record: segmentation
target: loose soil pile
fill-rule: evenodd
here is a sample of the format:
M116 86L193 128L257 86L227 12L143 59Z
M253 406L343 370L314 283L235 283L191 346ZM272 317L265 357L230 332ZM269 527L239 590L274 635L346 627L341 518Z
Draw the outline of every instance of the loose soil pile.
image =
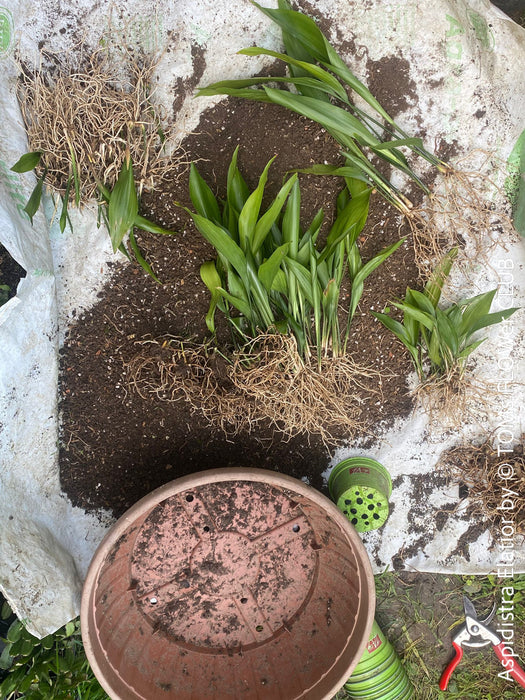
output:
M171 238L144 234L139 239L143 252L163 284L158 285L132 264L116 272L95 306L82 316L70 331L62 352L60 390L62 425L60 464L62 486L74 503L87 509L106 507L118 515L152 489L182 475L203 469L234 466L269 468L308 480L315 488L323 489L321 474L328 464L329 454L318 434L305 434L291 438L269 425L258 425L255 430L228 437L221 429L211 427L200 412L195 412L183 398L175 403L160 402L155 396L139 395L129 387L127 367L141 349L143 340L169 335L200 341L208 337L204 319L210 299L199 275L200 265L215 255L176 202L189 205L187 170L179 169L163 181L161 189L142 195L143 215L179 233ZM277 106L227 100L204 113L197 130L182 143L188 161L198 161L199 171L220 197L224 195L227 169L234 149L239 144L239 168L252 189L270 157L278 155L270 171L267 197L274 196L287 170L320 162L336 162L338 155L335 143L320 127ZM405 234L408 240L365 282L365 290L352 326L348 350L355 362L384 374L380 394L364 393L361 417L368 427L362 438L375 434L381 425L412 410L405 380L412 366L393 336L377 323L368 310L381 310L389 301L404 294L407 285L417 286L418 275L409 231L401 229L398 214L376 195L371 202L371 215L361 237L361 251L364 261ZM306 223L322 205L330 222L341 180L301 175L302 215ZM219 331L220 342L229 342L229 333L224 325ZM342 441L348 436L342 428L336 436Z

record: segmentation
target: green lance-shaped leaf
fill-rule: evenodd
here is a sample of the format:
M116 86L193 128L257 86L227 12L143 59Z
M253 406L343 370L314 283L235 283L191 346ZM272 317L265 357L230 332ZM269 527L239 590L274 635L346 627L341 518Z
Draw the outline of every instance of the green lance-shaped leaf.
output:
M431 315L409 304L401 302L393 302L393 305L411 316L427 329L431 331L435 328L435 319L434 314Z
M209 309L206 316L206 325L211 333L215 333L215 327L214 318L216 308L221 298L221 294L218 290L222 285L222 281L217 269L214 261L209 261L202 264L200 268L200 275L202 280L210 292L211 298Z
M259 82L269 82L258 80L227 80L225 81L219 81L211 85L199 88L197 92L197 97L201 97L221 95L231 96L259 101L268 103L272 101L264 91L265 90L253 89L249 87L243 88L241 83L255 84Z
M374 317L378 319L381 323L397 337L409 351L416 367L419 371L420 364L417 346L413 342L403 324L387 315L387 314L376 312L371 312Z
M444 284L450 273L453 263L457 257L458 253L458 248L454 247L446 254L431 274L429 279L425 286L424 293L430 300L435 309L439 302Z
M227 181L227 202L239 215L250 193L249 189L240 172L237 166L237 162L239 147L236 147L228 170Z
M442 354L448 357L451 364L459 351L459 339L457 331L446 314L439 307L436 311L436 329L440 339L440 345L442 348Z
M288 253L289 247L289 243L286 243L276 248L268 259L262 263L258 269L258 276L265 289L270 292L274 286L275 279L281 267L281 263Z
M164 228L144 217L137 214L134 221L134 226L148 232L161 235L175 235L176 231L169 230Z
M42 157L42 152L38 151L36 152L29 152L24 154L20 158L10 169L14 172L19 173L23 173L28 172L32 170L39 164Z
M194 163L191 163L190 170L189 184L190 198L198 214L205 217L215 223L220 225L221 217L217 201L211 190L198 171Z
M299 243L299 247L296 260L307 267L308 261L310 257L310 244L315 244L319 234L324 217L324 212L322 208L320 208L312 220L308 228L301 237Z
M256 223L251 245L252 253L256 254L276 221L289 194L297 179L297 175L294 175L287 180L281 188L275 199L267 210Z
M69 197L72 180L71 175L67 181L65 193L62 199L62 206L60 218L59 223L61 233L64 233L65 229L68 219L68 211Z
M274 103L279 104L299 114L315 121L331 132L337 132L342 143L348 147L352 139L356 139L361 145L374 146L380 143L358 119L344 109L330 103L322 102L317 99L272 88L264 87L266 93Z
M478 320L489 313L497 289L492 290L475 296L460 303L461 311L461 322L459 328L460 334L465 336L466 340L473 333L472 328Z
M38 210L40 205L43 191L43 186L45 178L47 173L47 169L45 169L43 174L38 180L36 185L27 203L24 208L24 210L30 218L32 225L33 223L33 218Z
M387 258L393 254L406 239L404 238L382 250L364 265L360 269L355 276L352 283L349 313L349 319L353 318L364 289L364 282Z
M458 353L457 358L459 360L464 360L487 339L481 339L465 347Z
M313 288L313 278L310 270L293 259L287 256L285 259L286 264L290 269L294 276L297 280L301 290L312 308L314 305L314 297L312 292Z
M135 258L139 264L145 271L148 275L158 283L160 283L160 281L153 271L152 267L145 259L142 254L138 245L132 228L131 228L129 232L129 242Z
M435 317L436 309L428 297L423 293L416 290L411 289L411 298L414 302L415 307L419 309L430 317Z
M120 173L116 183L110 194L108 209L109 232L114 252L118 249L125 236L134 225L138 212L138 199L135 186L131 158L128 153L124 162Z
M214 246L217 251L228 263L232 265L240 276L244 279L246 275L246 257L241 249L223 228L203 217L186 209L192 218L197 228L206 240Z
M305 74L313 76L318 83L326 86L330 94L345 102L348 101L347 95L340 82L329 73L317 65L296 59L291 56L259 47L252 47L240 50L239 54L252 56L265 55L278 59L286 63L292 67L298 68ZM313 99L319 99L316 95ZM291 83L293 80L288 79Z
M436 368L443 372L447 367L446 347L443 347L441 342L439 333L435 330L428 334L422 328L422 333L429 358L434 368Z
M519 310L519 307L512 307L514 308L505 309L500 311L487 314L477 319L471 326L469 337L475 332L482 329L501 322L501 321L505 320Z
M342 60L313 20L304 14L288 9L272 9L263 7L254 2L257 7L279 25L282 31L293 37L304 47L313 60L318 61L344 81L387 121L392 123L392 119L363 83L359 81Z
M253 326L253 316L252 309L248 303L243 299L239 297L234 296L221 287L219 287L218 292L248 320Z
M412 345L417 346L419 338L420 330L419 322L410 315L405 312L403 316L403 325L405 328L409 339ZM417 306L416 302L412 294L412 290L407 286L405 297L405 301L412 306Z
M247 199L240 213L238 222L239 238L239 243L241 248L245 253L248 249L252 250L252 244L258 219L268 175L268 171L276 157L273 157L267 164L260 176L258 184L256 188Z

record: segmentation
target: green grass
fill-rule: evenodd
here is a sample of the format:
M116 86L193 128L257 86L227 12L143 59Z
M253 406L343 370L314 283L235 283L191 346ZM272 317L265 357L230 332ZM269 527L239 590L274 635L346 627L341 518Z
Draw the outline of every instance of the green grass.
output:
M516 682L497 677L502 668L489 645L480 651L465 649L463 658L453 674L447 692L440 691L438 685L442 672L454 655L451 638L463 620L462 596L466 594L474 603L481 618L487 615L495 602L500 606L503 586L513 586L514 637L511 644L521 660L521 665L525 666L525 575L518 575L511 579L500 579L494 576L466 576L403 572L399 573L385 572L375 577L377 601L376 620L397 651L415 689L414 700L512 700L522 695ZM37 640L16 622L8 634L10 650L17 653L10 661L3 655L9 670L8 676L0 685L0 697L4 700L19 698L36 699L109 700L89 667L82 644L78 618L43 640ZM336 697L341 700L347 696L341 690Z
M503 670L490 646L479 650L465 649L463 658L453 674L446 692L441 692L438 686L441 674L455 654L450 640L464 620L462 597L465 593L472 600L481 619L490 612L494 603L501 604L503 586L514 586L514 637L511 644L521 660L522 668L525 664L525 575L518 575L511 579L500 579L494 576L470 576L387 572L375 577L377 598L376 619L385 634L397 650L414 687L416 700L484 700L517 698L521 690L515 681L508 681L497 676ZM498 626L494 620L492 627Z

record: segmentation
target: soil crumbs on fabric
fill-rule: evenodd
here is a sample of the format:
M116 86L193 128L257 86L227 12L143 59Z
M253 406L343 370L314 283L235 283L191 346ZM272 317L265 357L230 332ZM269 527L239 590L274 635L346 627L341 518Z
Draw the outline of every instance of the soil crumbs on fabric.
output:
M139 350L140 340L167 335L202 340L207 337L205 319L210 297L199 276L200 264L214 257L212 249L198 233L186 212L174 203L191 206L188 191L188 169L177 172L156 191L142 196L142 214L179 233L172 237L138 234L142 251L163 284L154 283L139 267L129 265L116 272L94 307L84 314L70 331L61 354L60 396L62 421L60 465L62 486L74 504L89 510L107 508L117 517L148 492L182 475L217 467L256 467L274 470L307 480L315 488L326 491L321 475L329 464L330 454L317 435L300 435L290 439L269 426L231 437L212 427L183 400L167 404L153 397L143 398L126 385L126 366ZM199 171L219 197L224 196L227 170L235 147L239 146L238 166L252 189L269 159L278 155L270 170L266 196L274 197L287 171L317 163L338 161L337 145L321 127L274 105L226 100L203 113L198 129L182 143L188 161L195 161ZM370 314L371 309L381 311L388 302L403 295L407 286L417 286L417 274L410 235L402 246L366 280L364 293L352 325L348 351L356 362L384 373L381 393L364 405L363 417L371 428L368 437L385 424L411 411L411 400L407 393L406 378L411 369L409 358L396 341ZM368 223L360 238L361 254L364 261L409 232L401 229L398 215L381 198L373 195ZM327 223L333 220L335 202L342 180L300 175L303 225L308 223L322 205ZM229 335L224 325L218 334L224 341Z

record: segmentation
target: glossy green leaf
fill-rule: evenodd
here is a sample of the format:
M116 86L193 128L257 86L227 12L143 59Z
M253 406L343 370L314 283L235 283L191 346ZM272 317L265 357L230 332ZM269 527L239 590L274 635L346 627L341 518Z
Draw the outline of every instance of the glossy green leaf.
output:
M411 346L410 339L402 323L383 313L372 311L371 314L381 322L386 328L393 332L398 339L407 347Z
M355 276L352 283L350 307L349 312L349 317L353 318L364 289L364 281L389 257L393 254L406 239L404 238L384 249L365 264L360 269Z
M462 349L457 355L458 359L462 359L466 358L487 339L481 339L470 344Z
M423 140L419 137L409 137L383 142L375 147L378 150L389 150L393 148L398 148L402 146L415 146L423 148Z
M230 303L241 312L241 314L251 321L253 317L251 307L242 299L234 296L221 287L219 287L218 290L221 295Z
M461 303L461 310L462 314L461 319L460 332L467 337L473 333L472 329L477 321L489 313L497 288L468 299Z
M221 219L218 205L216 199L211 190L199 173L194 163L191 163L190 170L189 184L190 198L198 214L205 217L215 223L220 225Z
M279 25L283 32L297 40L315 60L323 64L344 81L385 119L393 121L362 82L358 80L338 55L316 24L311 18L301 13L288 9L281 9L275 10L263 7L254 2L257 7Z
M312 275L309 269L300 264L292 258L286 257L286 263L289 267L298 283L302 292L308 301L308 302L312 307L314 304L314 296L312 279Z
M288 295L288 283L285 271L281 269L277 271L277 272L272 285L272 290L283 295Z
M469 336L475 332L505 320L519 310L519 307L512 307L514 308L505 309L500 311L487 314L479 318L471 325L470 329Z
M203 217L188 210L187 210L198 229L205 239L214 246L221 256L231 264L242 278L246 276L246 259L244 254L240 247L236 244L224 229Z
M13 659L9 653L10 649L9 645L3 647L3 649L0 655L0 670L7 670L12 667Z
M265 86L264 90L274 103L281 105L320 124L329 131L334 130L343 135L345 146L347 140L354 138L365 145L374 146L379 142L362 124L358 119L344 109L330 103L322 102L314 98L309 97L271 88Z
M447 253L431 274L427 283L426 282L424 293L430 300L435 309L439 302L444 284L450 273L453 263L457 257L458 253L458 248L454 247Z
M251 47L240 51L239 54L252 56L265 55L278 59L313 76L319 83L324 84L329 88L331 94L346 102L349 100L344 89L336 78L319 66L308 62L299 60L291 56L266 49L258 47ZM317 97L312 99L318 99Z
M33 219L38 210L40 205L43 192L43 186L47 171L46 169L39 179L27 203L24 208L24 210L30 218L32 225L33 223Z
M237 82L245 82L243 81L230 80L228 81L221 81L198 89L197 93L197 97L213 96L220 95L232 96L247 99L269 103L272 102L271 98L262 90L249 88L245 88L237 86Z
M28 152L20 157L20 158L10 169L14 172L19 173L23 173L28 172L32 170L39 164L42 157L42 152Z
M414 305L420 310L426 314L430 317L434 316L436 310L430 299L423 293L422 293L417 290L411 289L411 297L414 301Z
M140 215L136 215L133 226L135 227L148 232L161 235L175 235L176 232L165 228Z
M205 320L206 320L206 324L211 333L215 333L215 323L214 321L215 311L221 296L220 292L218 290L222 285L222 281L220 276L217 271L216 266L214 261L209 261L202 264L200 268L200 275L202 280L210 292L211 298L210 305Z
M7 632L6 638L9 643L13 644L17 642L21 637L24 630L23 624L19 620L15 620L10 626Z
M146 260L143 256L138 245L134 234L132 228L129 233L129 243L134 255L136 260L139 264L150 277L160 284L160 281L153 271L152 267Z
M409 340L412 345L416 346L418 342L420 326L418 321L410 315L405 312L403 315L403 326L405 327ZM412 306L416 306L416 302L412 295L412 291L408 286L405 295L405 301Z
M125 236L134 225L138 212L138 199L135 187L131 158L127 157L122 166L122 168L116 183L110 194L108 209L109 232L114 252L118 249Z
M268 292L273 288L276 276L281 267L281 264L283 260L288 253L289 247L289 243L285 243L274 250L270 257L260 265L257 273L260 281Z
M458 334L456 330L446 314L438 308L436 311L436 328L439 335L440 343L441 347L445 346L452 359L457 356L459 349L459 341Z
M294 175L288 179L282 187L270 206L267 210L256 223L252 241L251 249L254 254L257 253L277 219L288 196L297 179L297 175Z
M300 213L301 197L299 184L297 180L293 183L293 185L289 199L284 214L282 223L283 241L289 243L290 249L289 256L295 259L298 251L300 234Z
M401 302L393 302L393 305L397 308L403 311L419 322L424 327L431 331L435 328L435 318L416 307L414 307L409 304Z
M68 218L68 211L69 197L72 180L71 175L68 179L64 196L62 198L62 206L60 218L59 223L61 233L64 233L67 224Z
M238 150L240 149L237 147L234 152L228 171L227 182L227 200L228 204L238 217L244 205L250 194L249 189L240 172L237 166ZM234 232L230 230L233 235Z
M275 155L267 164L260 176L258 184L256 188L249 196L244 204L240 213L238 222L239 236L239 243L241 248L245 253L248 249L252 250L252 246L253 240L262 202L264 191L268 176L268 171L275 159Z
M9 619L13 613L13 612L9 603L7 600L4 600L1 607L0 614L0 619L5 620Z

